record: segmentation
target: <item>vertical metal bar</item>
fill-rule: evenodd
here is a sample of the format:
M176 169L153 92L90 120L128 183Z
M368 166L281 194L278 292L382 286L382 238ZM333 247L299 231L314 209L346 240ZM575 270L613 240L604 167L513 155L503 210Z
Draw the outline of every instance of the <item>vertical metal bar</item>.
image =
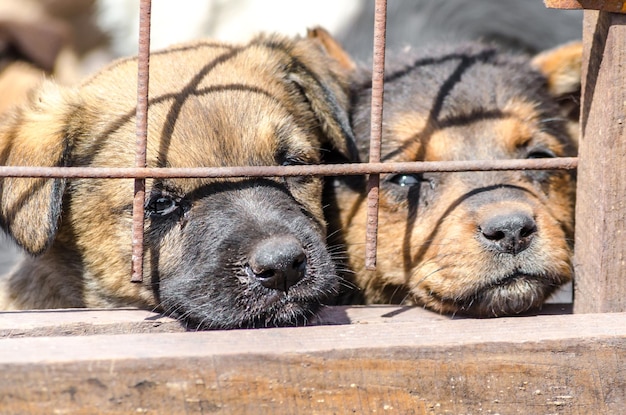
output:
M147 163L146 149L147 143L148 101L149 71L150 36L151 0L140 0L140 14L138 60L137 106L136 115L136 158L135 167L146 167ZM134 184L133 216L132 229L132 282L143 282L143 277L144 204L145 198L145 179L135 179Z
M380 163L382 127L383 107L384 74L386 32L386 22L387 0L375 0L375 7L374 38L373 55L372 84L370 146L369 163ZM376 266L377 239L378 227L379 189L380 174L370 174L368 182L366 242L365 265L366 269L373 270Z

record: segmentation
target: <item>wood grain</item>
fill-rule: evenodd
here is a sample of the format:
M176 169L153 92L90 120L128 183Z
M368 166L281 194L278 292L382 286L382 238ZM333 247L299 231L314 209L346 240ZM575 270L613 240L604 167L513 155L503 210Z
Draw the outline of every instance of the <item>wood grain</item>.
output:
M495 319L452 319L414 307L339 307L328 309L324 318L335 325L294 328L202 332L123 334L0 339L0 412L10 414L35 414L222 413L323 414L342 413L460 414L475 413L526 414L533 413L604 414L618 413L626 404L626 314L541 315Z
M177 332L185 332L184 327L177 321L152 312L130 308L122 308L118 309L69 309L18 311L6 311L0 312L0 338L59 336L69 336L103 334L138 333Z
M626 311L626 180L624 171L626 164L626 45L626 15L593 11L585 11L583 26L583 75L581 124L582 136L580 140L576 216L575 259L575 300L574 311L582 313L597 312L617 312Z
M599 10L616 13L626 13L626 1L620 0L544 0L544 4L549 8L562 9L580 9Z

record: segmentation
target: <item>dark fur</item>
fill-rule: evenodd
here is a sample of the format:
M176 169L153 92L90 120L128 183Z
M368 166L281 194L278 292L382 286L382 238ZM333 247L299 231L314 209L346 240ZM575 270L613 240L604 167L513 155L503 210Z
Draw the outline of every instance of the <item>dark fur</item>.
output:
M179 219L152 220L148 234L147 245L163 247L151 257L153 262L152 280L162 307L172 315L186 320L194 325L213 327L261 327L302 324L325 302L337 292L338 286L335 270L323 238L324 224L302 208L289 192L287 186L268 180L248 180L237 184L225 183L212 184L200 189L192 197L201 200L194 210L185 215L185 226L179 242L185 247L185 256L169 255L177 249L165 241L168 227L175 227ZM249 274L247 264L257 245L271 238L288 238L295 236L306 252L307 276L287 291L265 287ZM207 235L213 235L208 242Z

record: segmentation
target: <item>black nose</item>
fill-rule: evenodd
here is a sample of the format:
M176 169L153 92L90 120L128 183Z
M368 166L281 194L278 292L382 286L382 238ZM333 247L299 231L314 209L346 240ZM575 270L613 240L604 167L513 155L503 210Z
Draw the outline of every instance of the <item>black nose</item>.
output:
M528 248L532 241L537 231L536 222L531 216L523 212L512 212L504 214L497 214L483 221L480 225L480 232L479 237L481 241L487 248L495 250L502 253L517 254Z
M256 244L249 257L248 272L258 279L264 287L287 292L287 290L301 280L305 274L306 268L306 256L302 247L298 240L294 237L290 235L282 235L265 239Z

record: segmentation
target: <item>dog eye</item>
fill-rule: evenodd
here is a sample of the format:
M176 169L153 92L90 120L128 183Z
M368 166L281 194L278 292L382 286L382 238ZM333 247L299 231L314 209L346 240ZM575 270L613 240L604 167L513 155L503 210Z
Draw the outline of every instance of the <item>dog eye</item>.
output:
M557 156L551 151L546 149L533 149L527 154L527 158L529 159L548 158L553 158Z
M152 197L147 205L146 214L152 217L163 217L171 214L178 210L180 206L180 200L168 195L158 195Z
M421 183L425 179L419 174L399 174L389 177L388 181L402 187L409 186L413 186Z
M282 160L281 165L284 166L304 165L308 164L303 160L299 158L295 157L287 157Z

